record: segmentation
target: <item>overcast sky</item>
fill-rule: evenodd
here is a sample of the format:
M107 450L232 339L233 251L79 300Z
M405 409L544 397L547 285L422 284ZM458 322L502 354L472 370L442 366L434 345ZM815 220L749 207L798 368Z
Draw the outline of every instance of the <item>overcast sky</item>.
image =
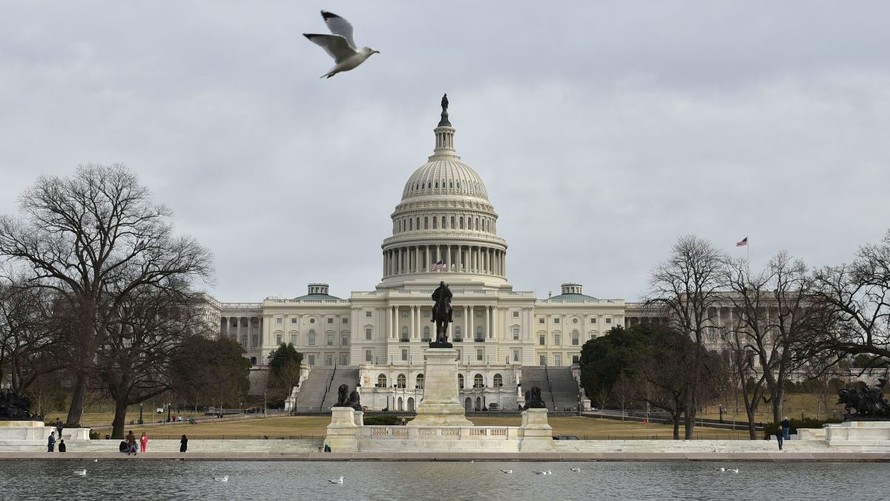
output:
M17 213L18 196L41 175L69 176L79 164L126 164L173 214L177 231L192 235L213 252L217 279L205 288L222 301L259 301L268 296L294 297L305 294L308 282L326 282L336 297L373 289L382 277L381 242L392 233L390 216L409 177L432 153L441 95L448 92L457 153L482 176L499 217L498 232L508 242L508 277L515 290L558 294L561 282L581 282L587 295L635 300L645 293L650 269L666 259L678 236L694 234L739 257L735 242L748 235L752 268L784 249L815 267L849 261L860 244L876 242L887 232L890 177L890 1L591 1L435 2L155 1L149 2L4 0L0 17L0 214ZM356 69L322 81L333 60L300 34L327 32L318 10L330 10L353 22L356 42L382 51Z

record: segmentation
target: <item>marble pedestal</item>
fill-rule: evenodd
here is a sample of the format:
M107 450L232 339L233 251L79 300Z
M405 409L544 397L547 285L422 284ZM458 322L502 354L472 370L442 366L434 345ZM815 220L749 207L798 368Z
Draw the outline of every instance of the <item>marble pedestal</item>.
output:
M555 448L552 436L552 428L549 424L548 419L548 412L546 408L531 408L522 412L520 429L523 431L519 449L523 452L530 451L549 451Z
M459 399L457 350L450 348L430 348L425 351L424 392L422 401L418 404L415 418L406 425L410 427L425 426L473 426L473 423L466 419L464 409Z
M357 411L350 407L332 407L332 417L331 422L328 426L325 442L330 447L332 451L341 452L352 452L358 449L357 435L359 430L363 425L363 412Z

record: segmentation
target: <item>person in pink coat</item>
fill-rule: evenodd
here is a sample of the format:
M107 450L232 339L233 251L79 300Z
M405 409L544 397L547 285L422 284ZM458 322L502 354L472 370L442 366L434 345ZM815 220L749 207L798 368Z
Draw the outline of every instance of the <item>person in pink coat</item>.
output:
M143 432L139 440L140 446L140 451L141 453L145 453L147 448L148 438L145 432Z

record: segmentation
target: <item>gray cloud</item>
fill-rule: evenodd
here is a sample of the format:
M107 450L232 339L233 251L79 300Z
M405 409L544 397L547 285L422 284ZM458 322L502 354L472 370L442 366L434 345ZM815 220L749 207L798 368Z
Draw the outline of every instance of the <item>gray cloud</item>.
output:
M217 279L211 291L223 300L257 301L268 295L297 296L311 280L329 282L335 295L374 288L381 276L380 243L391 233L390 215L409 176L431 154L441 92L449 92L458 153L483 177L500 218L498 231L508 242L508 272L514 287L544 296L565 281L582 282L588 295L634 299L644 293L648 271L666 257L677 236L694 233L734 253L734 241L749 235L752 266L759 266L782 248L816 266L848 261L859 244L879 239L887 228L885 192L890 183L890 145L885 138L890 123L890 64L886 55L888 6L881 2L533 2L504 4L461 1L440 6L418 3L354 1L316 7L284 2L158 2L134 5L98 0L91 2L16 2L0 22L0 213L15 212L17 196L42 174L69 175L77 164L123 162L138 173L157 199L173 209L178 230L193 235L215 254ZM330 67L329 57L299 34L325 29L317 9L329 8L354 22L357 41L383 51L356 70L322 81L318 77Z

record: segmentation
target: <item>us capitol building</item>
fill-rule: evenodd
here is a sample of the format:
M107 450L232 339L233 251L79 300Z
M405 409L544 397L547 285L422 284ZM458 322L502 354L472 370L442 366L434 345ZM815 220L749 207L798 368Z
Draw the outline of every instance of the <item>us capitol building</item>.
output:
M458 156L455 149L455 129L448 119L447 104L444 100L441 119L434 131L435 145L432 156L407 179L400 200L392 214L392 235L382 242L382 279L373 291L355 291L346 299L330 295L328 283L309 283L307 295L288 299L269 297L259 303L223 303L210 299L210 315L218 317L219 335L239 340L257 370L262 370L269 354L282 343L292 343L304 356L305 372L353 372L351 385L360 384L362 402L368 409L413 409L422 396L424 351L435 337L435 325L431 322L432 293L443 280L453 292L453 321L447 334L460 356L459 384L468 409L497 403L501 408L513 408L522 402L523 373L530 374L529 369L546 367L567 372L579 359L582 345L588 340L605 334L610 328L645 316L640 305L627 305L623 299L599 299L583 294L581 284L562 283L561 294L539 300L533 292L515 291L508 281L507 242L497 234L498 217L481 176ZM639 310L639 315L628 313L627 308Z

